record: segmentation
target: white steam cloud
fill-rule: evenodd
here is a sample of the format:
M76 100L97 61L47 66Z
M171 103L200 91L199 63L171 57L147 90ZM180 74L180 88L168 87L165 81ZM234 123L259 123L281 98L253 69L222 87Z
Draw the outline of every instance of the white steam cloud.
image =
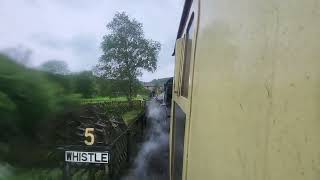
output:
M168 162L169 149L168 120L164 105L162 106L154 100L153 100L148 103L147 116L147 120L148 128L146 141L142 145L140 150L134 162L134 167L127 177L123 178L123 180L147 180L152 179L167 180L168 178L169 160Z

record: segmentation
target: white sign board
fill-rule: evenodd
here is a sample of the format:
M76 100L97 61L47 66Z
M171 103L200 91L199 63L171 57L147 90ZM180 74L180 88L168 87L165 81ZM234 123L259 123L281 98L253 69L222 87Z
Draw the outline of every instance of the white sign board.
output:
M65 161L67 162L84 163L109 163L109 153L107 152L88 152L70 151L65 151Z

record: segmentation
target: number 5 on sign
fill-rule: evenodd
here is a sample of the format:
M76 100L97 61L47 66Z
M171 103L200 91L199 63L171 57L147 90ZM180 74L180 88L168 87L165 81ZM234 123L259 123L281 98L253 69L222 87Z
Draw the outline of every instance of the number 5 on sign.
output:
M85 131L85 135L86 139L84 141L86 145L93 145L95 140L93 132L94 132L94 128L86 128ZM86 140L89 139L89 141Z

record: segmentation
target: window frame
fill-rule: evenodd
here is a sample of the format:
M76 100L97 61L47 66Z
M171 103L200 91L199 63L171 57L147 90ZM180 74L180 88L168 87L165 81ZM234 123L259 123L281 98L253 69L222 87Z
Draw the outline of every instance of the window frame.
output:
M189 99L190 95L190 89L189 91L190 83L191 67L193 52L193 46L195 39L194 35L195 27L195 23L194 12L193 10L187 23L187 27L184 33L183 32L184 42L184 51L183 60L181 64L182 68L181 77L181 82L179 83L181 86L179 95L187 99ZM190 52L188 52L188 46L189 36L191 40ZM186 74L185 74L187 69L188 69L188 73ZM192 28L192 30L190 33L190 29ZM185 96L183 92L187 93L185 94ZM186 88L185 89L185 90L182 89ZM188 67L187 65L188 62Z

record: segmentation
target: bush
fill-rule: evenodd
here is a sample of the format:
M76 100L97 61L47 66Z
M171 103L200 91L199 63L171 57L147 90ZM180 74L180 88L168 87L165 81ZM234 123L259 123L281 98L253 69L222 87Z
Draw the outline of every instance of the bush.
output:
M65 105L72 103L73 99L69 95L65 93L64 89L56 83L49 81L45 74L42 72L27 68L17 64L4 55L0 55L0 117L1 115L0 124L1 127L7 127L6 131L9 133L16 133L31 136L35 135L35 129L39 123L62 111L65 107Z

